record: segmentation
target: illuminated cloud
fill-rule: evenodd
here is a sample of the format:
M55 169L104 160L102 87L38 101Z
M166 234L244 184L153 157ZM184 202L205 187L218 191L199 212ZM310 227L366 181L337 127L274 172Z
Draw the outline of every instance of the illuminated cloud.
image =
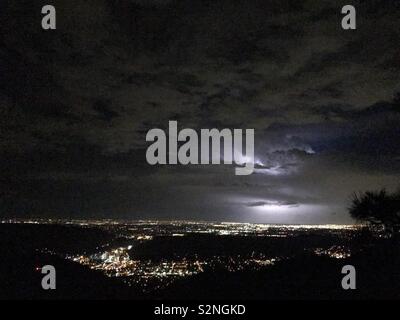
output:
M265 201L260 201L248 203L245 205L248 207L271 207L275 208L279 207L283 207L290 208L297 207L301 204L295 202L285 201L267 200L263 200Z

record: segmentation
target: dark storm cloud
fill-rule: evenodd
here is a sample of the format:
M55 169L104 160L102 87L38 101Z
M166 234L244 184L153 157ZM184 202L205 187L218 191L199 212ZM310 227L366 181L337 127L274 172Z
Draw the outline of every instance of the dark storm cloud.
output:
M4 179L4 213L46 212L50 214L99 215L134 217L176 217L257 221L276 221L347 222L344 211L347 194L355 190L394 185L399 173L399 100L395 96L399 91L399 3L395 1L356 1L358 30L344 32L340 27L342 1L188 1L156 0L108 1L104 0L76 1L54 0L53 4L57 9L57 32L44 32L40 27L40 1L5 1L1 9L3 34L0 51L2 77L0 93L1 127L0 148ZM178 120L180 128L256 128L256 173L248 177L234 176L232 167L151 167L145 162L146 132L153 127L167 128L168 120ZM276 216L245 210L248 203L266 203L266 200L299 204L296 213L282 212Z
M259 201L257 202L253 202L246 204L249 207L255 207L274 206L285 206L294 207L298 207L298 203L294 202L286 201L279 201L273 202L263 201Z

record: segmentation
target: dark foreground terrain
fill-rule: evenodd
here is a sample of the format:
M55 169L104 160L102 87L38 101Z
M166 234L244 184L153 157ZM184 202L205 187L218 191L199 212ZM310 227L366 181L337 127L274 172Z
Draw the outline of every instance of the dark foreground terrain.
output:
M243 233L243 227L231 226L185 225L157 224L121 225L51 224L2 223L0 227L0 299L372 299L400 299L400 242L398 237L386 238L363 229L349 230L309 229L284 230L276 229L259 232L252 229ZM42 275L39 269L45 265L53 265L57 272L57 290L43 290L41 286ZM357 270L357 290L343 290L341 285L343 265L352 264Z

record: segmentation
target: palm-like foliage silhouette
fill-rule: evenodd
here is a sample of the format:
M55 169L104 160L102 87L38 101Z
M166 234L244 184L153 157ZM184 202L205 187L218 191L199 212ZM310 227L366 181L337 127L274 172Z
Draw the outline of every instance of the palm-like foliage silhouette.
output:
M389 231L397 231L400 224L400 191L393 193L389 193L384 189L377 191L368 191L361 193L355 193L352 195L351 204L348 209L351 216L358 221L363 221L373 225L382 225Z

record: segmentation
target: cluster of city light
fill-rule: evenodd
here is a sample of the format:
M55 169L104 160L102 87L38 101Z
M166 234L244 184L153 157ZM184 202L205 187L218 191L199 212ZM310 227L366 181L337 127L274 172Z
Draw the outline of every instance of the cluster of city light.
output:
M324 255L332 258L339 259L343 259L347 258L351 256L351 254L350 250L342 246L336 246L336 245L327 249L323 248L318 248L314 249L314 253L319 256L323 256Z
M134 220L129 220L97 219L86 220L80 219L64 220L66 219L54 219L36 218L34 219L4 219L0 221L0 224L57 224L66 225L89 226L125 226L130 227L135 226L136 228L131 228L130 231L139 230L143 232L143 226L148 226L148 230L154 231L154 226L162 227L166 225L173 227L180 228L186 227L188 231L201 233L205 232L210 233L218 233L223 231L228 233L241 232L262 232L262 231L276 228L289 230L310 229L324 229L347 230L354 230L364 226L363 225L324 224L262 224L231 222L212 222L190 221L180 221Z
M139 260L131 259L128 252L131 250L132 246L121 247L104 252L90 255L67 256L67 258L84 265L88 266L92 269L103 271L106 275L110 276L121 277L138 276L142 278L149 278L176 277L189 276L204 271L203 267L207 262L197 260L193 261L184 258L177 261L169 261L153 262L150 260Z
M257 269L272 265L279 259L275 258L268 258L262 254L255 255L248 257L233 257L215 256L204 259L192 258L194 259L182 258L177 258L173 261L169 260L160 261L142 260L131 259L129 255L132 246L111 249L107 251L90 255L81 255L71 256L67 255L66 258L95 270L99 270L110 277L121 277L129 279L128 284L134 283L145 287L148 280L156 280L165 285L178 277L185 277L204 272L206 268L212 269L221 267L230 272L252 269ZM164 285L158 285L154 288L159 288Z

